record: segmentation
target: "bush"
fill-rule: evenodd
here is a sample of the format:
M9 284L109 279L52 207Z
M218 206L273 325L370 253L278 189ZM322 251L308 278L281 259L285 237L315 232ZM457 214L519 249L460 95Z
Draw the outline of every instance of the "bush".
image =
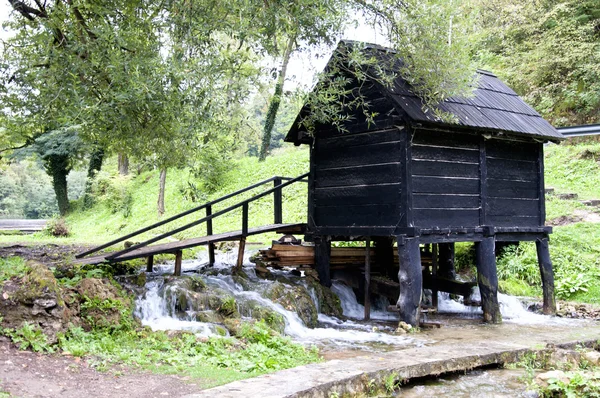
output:
M101 201L109 208L112 213L121 213L126 218L131 215L133 204L133 198L130 186L130 180L127 176L113 175L101 170L97 175L92 187L92 199Z
M56 218L55 219L51 219L48 223L45 228L46 232L55 237L67 237L69 234L69 229L64 218Z

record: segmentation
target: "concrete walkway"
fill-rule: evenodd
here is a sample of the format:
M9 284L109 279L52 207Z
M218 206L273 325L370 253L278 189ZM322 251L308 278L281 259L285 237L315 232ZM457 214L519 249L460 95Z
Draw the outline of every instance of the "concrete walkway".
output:
M207 390L199 394L188 395L188 398L200 398L217 397L230 398L319 397L327 398L336 392L339 396L346 394L351 396L365 391L366 386L372 379L377 386L382 386L385 378L392 374L402 379L408 379L455 371L467 370L481 366L516 361L526 352L543 350L548 344L563 347L573 347L577 344L594 345L600 338L600 324L593 322L573 321L566 324L518 325L507 323L500 325L484 325L450 326L419 334L414 337L428 341L424 346L380 353L372 353L342 360L332 360L322 363L303 366L232 383Z

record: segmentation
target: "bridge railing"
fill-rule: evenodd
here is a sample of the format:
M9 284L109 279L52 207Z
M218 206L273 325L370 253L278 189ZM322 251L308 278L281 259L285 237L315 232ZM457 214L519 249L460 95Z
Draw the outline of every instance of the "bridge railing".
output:
M287 186L299 181L307 182L306 178L310 173L306 173L294 178L275 176L267 179L211 201L148 226L96 247L90 250L77 254L75 258L82 258L91 254L119 243L194 213L205 210L205 217L199 219L140 243L131 246L106 257L107 260L111 260L125 254L206 222L207 235L213 235L213 230L212 220L217 217L242 207L242 233L245 237L248 231L248 207L250 203L273 193L274 215L274 224L280 224L283 222L282 209L282 189ZM273 187L263 192L228 207L215 213L211 212L214 205L269 183L273 182Z

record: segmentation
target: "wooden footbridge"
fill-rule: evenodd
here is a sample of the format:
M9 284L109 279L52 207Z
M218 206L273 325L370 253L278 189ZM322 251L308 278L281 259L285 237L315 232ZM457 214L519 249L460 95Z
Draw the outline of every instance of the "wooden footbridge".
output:
M147 258L147 271L152 271L155 254L175 254L175 275L181 275L182 250L207 244L209 255L209 266L213 265L215 261L215 243L225 241L240 241L236 267L241 267L246 240L248 236L271 232L290 234L304 233L307 224L301 223L283 223L282 206L283 202L282 189L297 182L307 182L308 173L294 178L275 176L176 215L136 231L77 255L74 264L90 264L113 263L140 258ZM273 224L250 228L248 224L249 204L269 195L273 195L274 220ZM132 244L121 250L96 254L122 242L128 243L127 241L162 226L183 218L196 216L201 211L205 211L205 216L174 229L139 243ZM241 208L242 210L241 228L236 231L213 234L213 219ZM166 243L152 244L204 223L206 224L206 236ZM219 211L213 213L213 206L226 200L271 183L273 187Z

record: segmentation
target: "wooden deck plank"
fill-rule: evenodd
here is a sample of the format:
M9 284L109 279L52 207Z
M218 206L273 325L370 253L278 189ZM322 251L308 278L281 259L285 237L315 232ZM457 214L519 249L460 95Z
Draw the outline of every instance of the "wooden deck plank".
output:
M185 249L217 242L237 240L243 236L242 231L235 231L179 241L146 246L125 254L110 261L111 263L146 257L157 254L166 253L173 253ZM305 227L305 223L293 223L291 224L275 224L252 228L249 228L247 235L254 235L268 232L293 233L302 233ZM103 253L103 254L76 260L72 263L78 265L91 264L98 264L107 261L106 257L113 253Z

